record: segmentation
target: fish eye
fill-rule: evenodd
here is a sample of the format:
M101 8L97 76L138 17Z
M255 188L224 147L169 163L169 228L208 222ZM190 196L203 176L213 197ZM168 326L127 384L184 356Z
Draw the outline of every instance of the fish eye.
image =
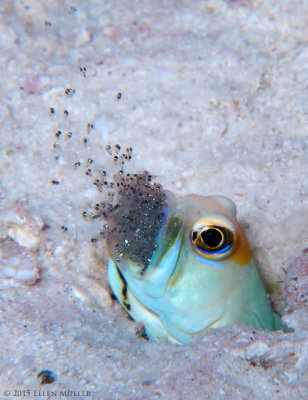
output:
M223 259L230 255L235 249L237 242L237 233L235 228L232 223L228 224L223 221L201 220L194 224L191 233L191 240L194 248L198 254L208 259Z
M201 232L201 237L204 244L210 249L217 249L223 241L224 237L224 236L221 230L215 227L211 227Z

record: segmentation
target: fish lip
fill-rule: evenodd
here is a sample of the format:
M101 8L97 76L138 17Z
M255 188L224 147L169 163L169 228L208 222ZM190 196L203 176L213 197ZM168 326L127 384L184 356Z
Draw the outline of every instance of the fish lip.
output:
M160 317L165 307L165 295L168 289L169 280L172 278L178 262L182 245L183 235L183 223L181 227L177 232L175 239L172 244L167 253L164 254L158 265L152 266L144 275L136 274L132 271L124 259L119 265L113 258L113 261L116 267L125 281L127 286L132 294L145 308Z
M147 275L146 280L144 285L144 289L145 293L153 297L163 297L167 289L169 281L171 280L177 265L181 250L182 244L183 230L183 226L178 234L176 239L172 245L172 248L167 251L163 256L158 265L154 265Z

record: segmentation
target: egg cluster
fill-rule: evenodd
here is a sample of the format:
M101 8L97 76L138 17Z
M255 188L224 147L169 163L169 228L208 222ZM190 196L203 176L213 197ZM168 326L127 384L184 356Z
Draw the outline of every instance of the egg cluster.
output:
M101 178L94 181L99 191L105 194L104 199L107 199L94 206L95 211L92 215L92 218L99 218L105 221L99 236L106 240L108 245L109 250L113 253L114 259L118 261L123 257L140 266L140 273L144 272L152 257L153 252L156 248L155 239L164 221L164 211L167 207L166 200L166 194L161 185L153 181L153 177L147 171L132 174L125 172L125 163L131 160L132 156L132 148L127 148L125 153L120 152L122 146L116 145L113 150L111 146L107 146L106 149L113 158L114 163L120 167L118 171L112 175L112 179L108 181L108 173L105 171L101 171ZM91 239L95 241L98 239Z

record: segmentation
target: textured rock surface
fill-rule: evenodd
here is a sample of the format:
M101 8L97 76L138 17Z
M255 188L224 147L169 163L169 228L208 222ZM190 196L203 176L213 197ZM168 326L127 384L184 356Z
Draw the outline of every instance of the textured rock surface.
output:
M306 303L297 291L307 294L301 280L305 273L304 262L294 261L307 246L307 112L307 10L303 1L176 1L172 2L146 1L73 1L3 0L0 5L1 154L0 159L1 182L5 195L1 202L1 241L12 227L7 225L7 214L14 215L18 203L31 219L45 221L29 226L12 240L35 244L33 250L40 272L40 280L32 286L23 286L18 282L1 279L0 398L4 397L4 390L29 389L34 399L34 389L55 390L60 398L60 390L90 391L93 399L265 399L307 399L308 324ZM236 201L240 221L244 227L264 276L270 282L284 282L281 302L276 305L289 313L283 319L296 330L292 333L268 333L237 326L203 333L188 346L179 347L168 343L153 344L135 335L136 324L127 319L120 306L110 298L106 273L106 255L102 244L95 249L89 241L100 229L99 222L91 224L82 217L82 212L101 199L88 175L112 165L105 156L105 145L115 143L134 148L134 172L147 170L156 175L159 182L178 195L193 193L226 195ZM53 370L57 379L42 388L37 374L44 369ZM285 274L290 264L292 273ZM66 394L62 398L77 398Z

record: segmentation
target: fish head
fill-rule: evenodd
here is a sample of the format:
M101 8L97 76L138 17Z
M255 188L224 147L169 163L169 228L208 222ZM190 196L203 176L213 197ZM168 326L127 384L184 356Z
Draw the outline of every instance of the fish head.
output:
M151 214L155 208L153 204L140 211L137 206L135 217L141 222L133 225L133 230L126 229L126 240L122 235L121 240L125 240L133 244L133 238L139 237L139 242L133 246L134 250L118 250L121 246L109 240L108 246L109 252L108 274L110 284L115 295L131 317L145 326L147 336L155 341L166 338L177 343L187 343L190 337L205 329L229 325L237 322L250 324L260 328L273 329L273 319L272 312L266 298L265 290L252 256L249 244L236 218L236 206L228 197L218 196L187 195L177 200L172 192L164 191L163 201L159 203L159 210L152 219ZM148 251L145 259L144 252L148 245ZM138 257L139 251L144 257ZM147 224L143 221L148 218Z

